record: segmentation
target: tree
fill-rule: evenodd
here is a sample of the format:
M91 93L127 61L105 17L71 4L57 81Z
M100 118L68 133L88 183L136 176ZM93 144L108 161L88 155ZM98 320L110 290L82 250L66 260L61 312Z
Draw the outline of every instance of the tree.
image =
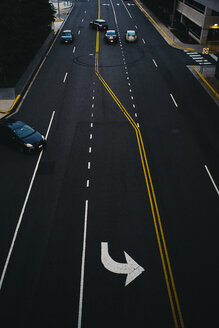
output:
M4 74L7 78L7 80L13 79L12 75L19 71L23 70L26 67L50 32L51 28L51 24L54 19L54 9L48 0L1 0L0 5L1 18L0 25L0 38L1 42L0 61L0 66L3 67Z

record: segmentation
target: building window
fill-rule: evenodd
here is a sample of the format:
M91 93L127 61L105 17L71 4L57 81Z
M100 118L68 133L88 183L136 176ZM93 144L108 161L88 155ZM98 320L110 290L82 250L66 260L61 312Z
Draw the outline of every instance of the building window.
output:
M208 34L208 36L207 40L210 41L219 41L219 29L209 29Z
M205 12L205 6L200 4L200 3L197 2L193 0L185 0L185 4L186 4L191 7L200 12L204 14Z
M185 25L188 33L189 32L190 32L195 36L200 39L201 35L201 27L200 27L186 17L184 15Z
M218 12L214 10L212 10L212 16L219 16L219 12Z

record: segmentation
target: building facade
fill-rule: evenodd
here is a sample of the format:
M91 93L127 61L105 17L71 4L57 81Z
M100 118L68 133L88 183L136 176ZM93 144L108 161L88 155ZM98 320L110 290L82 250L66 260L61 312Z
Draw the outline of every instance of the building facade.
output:
M199 43L210 48L219 49L219 0L178 0L177 9L178 15L180 15L180 22L185 26L187 30L189 35Z

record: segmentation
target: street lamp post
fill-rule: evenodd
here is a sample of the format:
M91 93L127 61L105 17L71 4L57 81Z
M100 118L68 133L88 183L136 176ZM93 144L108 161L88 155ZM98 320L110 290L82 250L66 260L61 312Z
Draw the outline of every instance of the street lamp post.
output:
M176 5L177 0L174 0L173 8L171 22L171 28L173 28L174 18L175 17Z
M59 1L61 0L58 0L58 16L60 20L60 2Z

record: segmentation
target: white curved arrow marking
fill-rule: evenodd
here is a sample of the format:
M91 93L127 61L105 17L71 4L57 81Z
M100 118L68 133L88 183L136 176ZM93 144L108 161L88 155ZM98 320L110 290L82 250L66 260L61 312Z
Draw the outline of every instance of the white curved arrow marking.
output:
M137 263L125 252L124 252L126 259L127 263L120 263L113 260L110 256L108 250L108 242L102 242L101 245L101 259L102 263L106 269L114 273L121 274L127 274L125 285L126 286L132 281L140 275L145 270Z

